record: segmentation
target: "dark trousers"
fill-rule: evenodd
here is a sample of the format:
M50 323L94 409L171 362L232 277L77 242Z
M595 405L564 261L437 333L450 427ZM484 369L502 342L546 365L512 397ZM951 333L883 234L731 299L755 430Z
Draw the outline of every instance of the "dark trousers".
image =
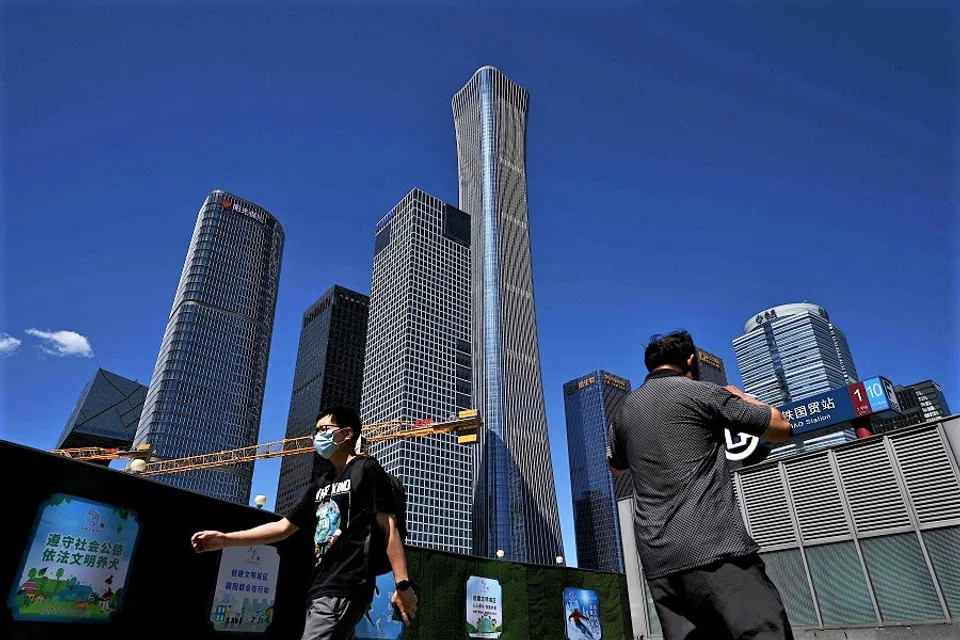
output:
M766 573L764 563L757 554L725 560L687 571L647 581L666 640L793 640L793 636L779 592Z
M369 608L372 597L358 597L352 598L332 596L320 596L312 601L309 605L307 611L304 631L301 640L353 640L355 636L355 628Z

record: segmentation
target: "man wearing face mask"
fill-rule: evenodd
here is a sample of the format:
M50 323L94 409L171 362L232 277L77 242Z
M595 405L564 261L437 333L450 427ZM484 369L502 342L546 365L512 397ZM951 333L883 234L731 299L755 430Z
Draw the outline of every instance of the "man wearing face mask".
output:
M314 443L318 454L330 461L333 469L316 480L287 518L243 531L228 533L205 531L194 534L191 541L196 552L213 551L229 546L243 546L274 543L287 538L301 527L312 531L316 564L308 594L308 605L303 640L350 640L354 638L354 629L372 602L376 580L369 567L365 544L383 545L396 581L396 591L392 599L404 622L408 623L416 614L417 598L408 576L405 555L394 512L393 494L385 472L374 458L357 455L357 443L361 433L361 425L355 410L339 407L321 411L317 419Z
M697 350L689 333L682 331L663 336L655 336L645 350L645 363L649 372L645 382L625 399L610 425L608 458L611 469L618 475L630 470L633 484L635 538L643 569L666 640L694 638L778 640L794 638L779 593L767 575L756 544L745 529L725 457L725 430L765 437L768 441L783 441L791 437L791 427L780 411L744 394L733 386L725 388L700 380Z

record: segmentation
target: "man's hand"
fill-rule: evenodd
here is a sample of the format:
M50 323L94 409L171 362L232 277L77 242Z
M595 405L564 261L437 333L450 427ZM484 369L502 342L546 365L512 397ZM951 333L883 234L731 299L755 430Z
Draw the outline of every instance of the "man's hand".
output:
M391 599L392 604L397 607L401 615L403 622L407 624L415 617L418 606L418 598L412 586L403 591L395 591Z
M724 388L734 395L742 399L745 399L745 393L741 390L735 386L731 385L728 385Z
M228 546L229 541L225 533L217 531L202 531L194 534L191 538L191 545L197 553L220 550Z

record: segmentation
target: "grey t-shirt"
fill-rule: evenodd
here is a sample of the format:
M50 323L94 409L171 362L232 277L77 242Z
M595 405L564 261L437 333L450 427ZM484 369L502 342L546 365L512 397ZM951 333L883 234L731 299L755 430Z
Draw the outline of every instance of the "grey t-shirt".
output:
M769 425L771 414L769 407L748 403L714 383L691 380L673 371L659 370L650 374L644 383L626 398L610 426L608 456L613 467L630 470L633 483L635 531L637 545L646 578L652 579L703 566L724 558L748 555L759 548L747 532L737 505L726 459L724 430L761 436Z

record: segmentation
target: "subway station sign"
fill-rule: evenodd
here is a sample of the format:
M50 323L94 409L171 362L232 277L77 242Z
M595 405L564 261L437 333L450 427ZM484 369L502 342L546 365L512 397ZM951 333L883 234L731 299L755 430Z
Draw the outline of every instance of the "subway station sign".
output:
M791 422L794 436L851 421L856 418L875 415L881 418L889 417L900 413L900 407L892 384L885 377L876 377L832 390L794 402L783 405L780 409L786 419Z
M791 403L779 407L785 418L791 422L793 436L797 436L828 428L839 430L850 426L845 424L859 417L876 416L881 419L900 414L901 410L892 383L884 377L875 377L870 379L835 389ZM743 462L755 453L762 439L746 434L735 434L725 429L726 457L732 462Z

